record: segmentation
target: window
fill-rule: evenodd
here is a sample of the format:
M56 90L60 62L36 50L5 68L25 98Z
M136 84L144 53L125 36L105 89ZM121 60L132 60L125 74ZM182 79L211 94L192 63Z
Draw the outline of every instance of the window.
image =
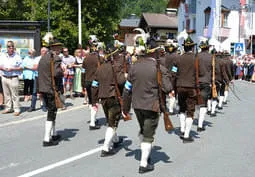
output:
M196 17L194 17L193 20L193 28L195 31L196 27Z
M212 8L208 7L204 10L205 20L205 27L208 27L210 18L211 9Z
M228 14L226 13L222 13L222 27L228 27Z
M205 13L205 27L208 27L210 18L210 13Z

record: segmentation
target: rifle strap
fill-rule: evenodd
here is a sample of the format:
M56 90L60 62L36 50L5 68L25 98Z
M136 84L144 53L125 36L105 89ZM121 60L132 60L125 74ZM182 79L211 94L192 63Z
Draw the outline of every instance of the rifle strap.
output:
M197 57L197 53L195 56L195 65L196 79L196 86L197 90L199 90L198 85L199 87L199 58Z
M52 86L55 93L57 91L56 88L55 80L54 75L54 60L53 56L51 56L50 61L51 70L51 74Z

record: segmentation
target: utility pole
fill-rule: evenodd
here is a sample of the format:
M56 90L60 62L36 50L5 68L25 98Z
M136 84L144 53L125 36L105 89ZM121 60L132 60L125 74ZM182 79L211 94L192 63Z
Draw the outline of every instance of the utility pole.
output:
M81 0L78 0L78 25L79 39L79 44L82 45L82 31L81 16Z
M50 32L50 0L48 0L48 32Z
M251 17L251 38L250 49L250 53L253 54L253 2L252 0L250 5Z

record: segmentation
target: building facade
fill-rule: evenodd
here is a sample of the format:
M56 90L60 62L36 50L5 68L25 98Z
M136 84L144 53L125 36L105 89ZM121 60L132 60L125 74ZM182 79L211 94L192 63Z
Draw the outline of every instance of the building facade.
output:
M255 26L254 16L255 8L253 0L191 0L187 0L185 1L181 1L180 5L178 9L178 33L185 29L191 36L194 41L199 42L199 36L210 37L208 35L211 12L212 11L216 13L214 25L214 34L217 33L216 38L219 43L215 42L216 49L221 51L226 50L233 54L234 43L244 43L244 49L241 53L250 53L255 51L254 40L251 40L254 34ZM211 7L216 4L216 8Z

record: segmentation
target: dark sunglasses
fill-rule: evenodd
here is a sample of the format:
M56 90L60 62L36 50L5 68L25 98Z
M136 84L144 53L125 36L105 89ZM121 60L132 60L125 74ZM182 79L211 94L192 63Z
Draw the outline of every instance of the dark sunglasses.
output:
M10 45L6 47L10 48L13 48L15 46Z

